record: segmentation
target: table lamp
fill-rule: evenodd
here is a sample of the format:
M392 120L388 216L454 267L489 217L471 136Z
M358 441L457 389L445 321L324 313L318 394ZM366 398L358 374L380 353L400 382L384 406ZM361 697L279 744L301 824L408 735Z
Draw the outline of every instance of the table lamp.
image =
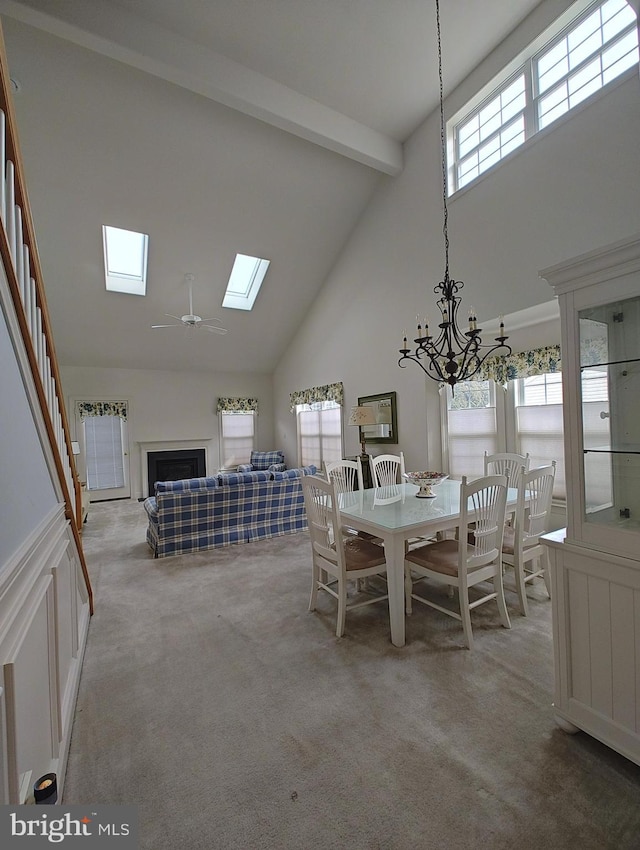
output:
M349 425L360 426L361 453L366 456L365 435L363 430L363 426L377 425L375 412L373 408L369 406L353 406L350 415L348 422Z

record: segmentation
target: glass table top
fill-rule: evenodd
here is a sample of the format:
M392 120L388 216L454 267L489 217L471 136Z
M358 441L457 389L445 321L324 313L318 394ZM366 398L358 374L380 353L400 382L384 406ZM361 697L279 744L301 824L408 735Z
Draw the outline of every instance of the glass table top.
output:
M432 499L418 498L419 487L410 483L406 483L341 494L339 498L339 507L343 515L367 520L389 529L398 529L459 514L460 490L460 481L445 480L433 490L437 495Z
M338 503L342 516L362 519L390 530L406 528L432 523L436 526L439 522L444 523L458 516L460 512L460 481L448 479L433 488L436 498L418 498L419 487L409 483L398 484L377 488L340 494ZM508 503L515 503L517 496L517 490L511 487L508 492Z

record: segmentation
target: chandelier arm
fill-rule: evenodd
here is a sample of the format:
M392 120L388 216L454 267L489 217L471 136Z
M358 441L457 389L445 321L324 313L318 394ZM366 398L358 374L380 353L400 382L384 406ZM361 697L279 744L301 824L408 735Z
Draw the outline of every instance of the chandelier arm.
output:
M440 381L445 383L447 379L440 368L438 362L430 359L426 365L416 354L404 354L398 361L398 365L402 368L406 368L406 364L402 361L409 360L415 362L431 379ZM431 373L435 371L435 375Z

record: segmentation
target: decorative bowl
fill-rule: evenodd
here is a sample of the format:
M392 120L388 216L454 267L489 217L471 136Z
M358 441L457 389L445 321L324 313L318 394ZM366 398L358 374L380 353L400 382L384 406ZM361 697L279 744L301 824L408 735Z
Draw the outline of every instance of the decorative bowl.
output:
M436 486L449 477L448 474L431 471L420 471L414 472L404 473L404 477L413 484L419 486L419 492L415 494L419 498L435 498L437 494L432 491L432 487Z

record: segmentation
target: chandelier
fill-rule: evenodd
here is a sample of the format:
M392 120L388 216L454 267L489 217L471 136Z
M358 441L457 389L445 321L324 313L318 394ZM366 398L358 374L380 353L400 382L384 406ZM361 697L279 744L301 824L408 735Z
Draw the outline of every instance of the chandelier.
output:
M413 361L421 367L427 376L438 382L449 384L453 389L458 382L465 381L474 376L488 356L499 349L503 349L506 355L511 353L511 347L505 344L504 321L500 318L499 334L494 343L482 344L474 308L469 308L468 329L462 330L459 324L459 315L462 298L459 294L465 283L449 278L449 253L446 158L441 37L439 0L435 0L436 14L439 80L441 161L442 173L443 205L443 231L445 251L445 268L443 280L434 287L434 293L440 296L436 303L441 316L434 334L430 333L428 319L424 319L424 328L417 316L417 336L413 341L416 347L413 353L407 345L406 330L403 336L403 348L399 350L401 356L397 364L404 369L407 361Z

